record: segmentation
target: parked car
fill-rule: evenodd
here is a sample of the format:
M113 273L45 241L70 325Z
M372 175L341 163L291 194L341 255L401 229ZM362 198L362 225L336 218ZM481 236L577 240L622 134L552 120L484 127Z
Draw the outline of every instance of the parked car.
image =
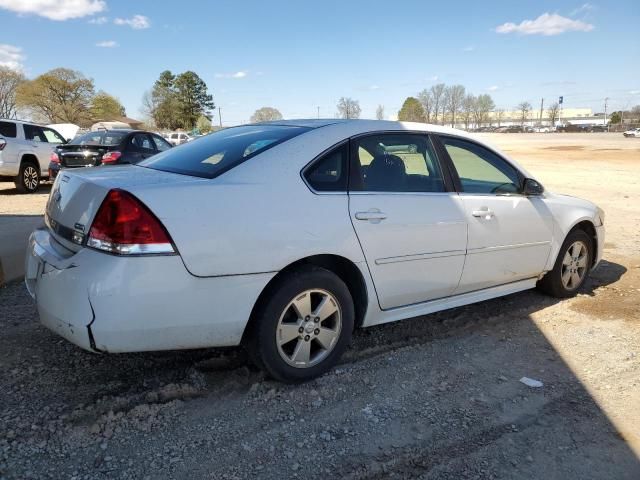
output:
M335 364L349 343L354 329L413 317L534 288L558 297L573 297L601 258L604 242L604 213L591 202L549 192L515 161L465 132L426 124L356 120L296 120L227 128L134 165L64 171L57 177L45 212L46 227L34 231L29 240L25 282L38 305L41 323L77 345L93 352L126 352L245 345L254 361L276 379L294 382L316 377Z
M592 133L595 132L608 132L608 127L605 125L590 125L588 129L588 131Z
M552 127L546 126L537 126L533 128L533 131L537 133L549 133L552 131Z
M33 123L7 119L0 119L0 178L14 181L18 191L22 193L33 193L38 190L41 180L49 176L47 168L50 156L55 147L64 143L65 139L54 129Z
M65 144L60 144L51 154L49 166L49 176L54 179L61 169L107 165L137 163L158 153L169 149L173 146L156 133L136 130L117 130L104 130L88 132L76 138Z
M634 128L636 129L631 129L624 132L623 133L624 136L627 137L640 137L640 128Z
M510 126L506 126L498 127L495 131L499 133L523 133L524 130L523 130L522 126L516 125L512 125Z
M167 139L172 145L178 145L189 142L194 138L189 135L189 134L181 132L174 132L169 135Z

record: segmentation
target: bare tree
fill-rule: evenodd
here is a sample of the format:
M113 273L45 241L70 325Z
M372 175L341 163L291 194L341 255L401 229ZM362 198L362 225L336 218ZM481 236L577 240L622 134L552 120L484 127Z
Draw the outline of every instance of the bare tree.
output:
M433 123L438 123L438 116L440 111L443 107L443 102L446 89L446 85L444 83L440 83L432 86L430 90L432 105L433 119Z
M477 101L475 96L471 94L467 94L464 98L462 103L461 114L462 120L466 128L468 131L469 125L474 117L474 113L476 106Z
M425 117L425 121L428 123L431 123L434 106L433 97L431 90L424 89L418 93L418 99L422 105Z
M499 109L495 110L495 117L497 121L499 128L501 125L501 123L504 118L505 114L505 110L501 108L502 109Z
M353 99L349 97L341 97L337 105L338 113L338 118L351 119L356 119L360 117L361 109L358 101Z
M384 120L385 114L384 106L379 104L376 110L376 119L379 120Z
M461 85L453 85L447 88L446 103L447 110L449 114L452 128L454 127L456 122L456 116L460 111L465 95L465 87Z
M521 126L523 127L525 122L528 120L529 114L532 108L531 104L530 103L525 101L526 102L522 102L516 106L516 110L519 112L520 116Z
M491 111L495 109L495 104L491 96L487 94L482 94L477 97L476 104L476 108L474 112L478 126L489 122L489 115Z
M26 79L22 73L4 66L0 66L0 118L13 118L17 115L16 100L16 92L18 88Z
M558 117L559 109L559 104L560 103L556 102L549 106L547 110L548 114L548 118L551 124L551 126L555 126L555 123Z
M283 117L279 110L275 108L271 107L262 107L254 112L254 113L251 117L251 122L253 123L271 121L277 120L281 120Z

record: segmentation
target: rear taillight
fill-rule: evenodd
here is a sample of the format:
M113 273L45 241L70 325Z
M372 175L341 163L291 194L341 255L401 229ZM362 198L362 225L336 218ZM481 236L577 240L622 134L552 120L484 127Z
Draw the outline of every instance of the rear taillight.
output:
M169 235L161 223L149 209L133 195L125 191L115 189L110 190L97 212L90 229L87 241L87 246L100 250L122 255L141 254L174 254L175 250Z
M60 160L58 155L56 152L52 152L50 157L50 161L51 163L60 164Z
M6 140L2 139L0 139L0 151L2 151L5 147L7 143Z
M122 155L121 152L117 151L113 151L107 153L102 156L102 163L105 164L116 163Z

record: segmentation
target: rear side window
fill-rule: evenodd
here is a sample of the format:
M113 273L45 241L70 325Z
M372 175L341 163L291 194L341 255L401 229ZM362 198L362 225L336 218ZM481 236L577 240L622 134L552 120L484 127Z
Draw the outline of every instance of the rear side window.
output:
M350 190L355 191L384 192L423 192L428 193L445 191L444 179L435 154L428 137L424 135L405 133L386 133L366 136L352 141L352 169Z
M161 153L137 165L164 171L206 178L214 178L241 163L273 147L309 130L305 127L274 125L252 125L225 129L179 146Z
M26 140L29 140L46 143L47 141L46 137L45 137L44 133L40 127L31 125L24 124L23 126Z
M304 171L304 177L313 190L321 192L332 191L346 191L348 178L347 170L348 154L348 143L345 143L326 154L317 160Z
M16 124L12 122L0 122L0 136L2 136L8 138L15 138L17 135L17 131Z

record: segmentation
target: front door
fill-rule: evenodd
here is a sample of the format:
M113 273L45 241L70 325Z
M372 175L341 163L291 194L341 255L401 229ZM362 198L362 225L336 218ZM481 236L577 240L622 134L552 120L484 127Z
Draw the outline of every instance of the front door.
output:
M381 309L388 309L422 302L450 295L457 286L463 267L467 237L466 219L460 198L451 188L447 188L440 165L427 135L404 133L390 133L363 136L351 141L351 169L349 193L350 216L371 273Z
M467 255L460 284L454 293L459 294L538 276L543 270L550 252L553 228L552 217L542 198L521 195L523 177L515 167L494 152L470 140L453 137L441 136L441 140L451 160L460 181L460 194L468 223L468 234Z

